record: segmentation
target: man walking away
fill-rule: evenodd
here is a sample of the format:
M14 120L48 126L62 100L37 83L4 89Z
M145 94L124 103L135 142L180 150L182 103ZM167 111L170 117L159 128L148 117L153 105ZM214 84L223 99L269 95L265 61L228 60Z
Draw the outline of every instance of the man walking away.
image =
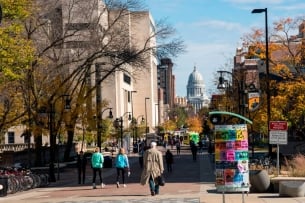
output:
M141 185L146 185L148 182L151 193L152 196L159 194L159 186L156 180L158 176L162 175L163 171L164 171L163 162L163 157L161 152L157 149L156 142L151 142L150 147L151 145L151 148L146 150L144 154L143 161L144 161L143 170L141 176L141 182L140 180Z

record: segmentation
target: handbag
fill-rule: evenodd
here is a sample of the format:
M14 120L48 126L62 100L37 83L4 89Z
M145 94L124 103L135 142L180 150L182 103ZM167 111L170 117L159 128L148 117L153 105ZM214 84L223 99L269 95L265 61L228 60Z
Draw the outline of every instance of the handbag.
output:
M161 173L161 175L157 177L157 181L156 181L159 186L164 186L165 184L165 180L163 175Z

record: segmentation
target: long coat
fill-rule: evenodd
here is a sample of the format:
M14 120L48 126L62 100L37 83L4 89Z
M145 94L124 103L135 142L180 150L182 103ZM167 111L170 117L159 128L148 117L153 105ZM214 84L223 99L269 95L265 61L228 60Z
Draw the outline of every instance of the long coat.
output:
M162 174L164 170L163 163L163 156L161 152L155 148L151 148L151 149L146 150L143 157L144 165L144 167L141 175L141 179L140 181L141 185L144 185L148 183L150 176L154 179Z

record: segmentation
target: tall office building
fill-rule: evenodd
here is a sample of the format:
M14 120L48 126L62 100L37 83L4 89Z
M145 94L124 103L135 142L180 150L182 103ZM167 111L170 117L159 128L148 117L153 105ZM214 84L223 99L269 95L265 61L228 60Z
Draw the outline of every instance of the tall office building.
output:
M162 88L163 90L163 100L164 104L168 104L169 108L172 108L174 104L175 96L175 77L173 74L173 64L171 60L172 59L166 58L162 59L160 65L158 65L158 88Z
M168 113L167 113L170 109L174 107L175 93L175 77L173 74L173 64L170 58L162 58L158 67L158 87L159 95L158 100L159 106L159 117L160 123L162 123L166 120L168 119Z

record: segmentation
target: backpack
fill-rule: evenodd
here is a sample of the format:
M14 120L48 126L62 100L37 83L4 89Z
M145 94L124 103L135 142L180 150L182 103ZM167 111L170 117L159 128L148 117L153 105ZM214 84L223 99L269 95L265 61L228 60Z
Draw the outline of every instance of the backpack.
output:
M117 156L116 163L116 167L119 168L123 168L127 167L125 155L120 154Z

